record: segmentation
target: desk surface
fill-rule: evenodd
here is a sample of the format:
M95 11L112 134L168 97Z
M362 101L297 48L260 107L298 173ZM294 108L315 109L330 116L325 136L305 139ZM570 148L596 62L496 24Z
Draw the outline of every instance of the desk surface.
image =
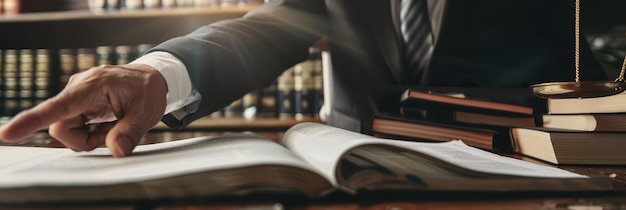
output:
M389 210L420 209L587 209L591 210L600 209L626 209L626 166L558 166L558 167L581 174L592 176L612 176L612 182L619 192L614 194L539 195L529 193L512 196L484 195L448 195L433 197L424 197L385 199L370 198L366 199L357 199L339 196L324 200L308 202L289 201L282 200L278 202L266 199L215 201L207 202L201 201L189 203L151 204L127 204L100 206L79 205L61 206L56 206L43 209L244 209L265 210L300 209L385 209ZM146 135L142 142L144 144L189 138L198 136L217 135L227 133L223 131L189 131L177 132L155 131ZM63 146L45 134L38 134L25 143L31 146L61 147ZM254 132L275 139L282 138L282 132ZM509 155L517 158L541 164L549 164L529 158L517 155ZM21 207L18 209L42 209L41 206ZM14 208L4 208L0 205L0 209L16 209Z

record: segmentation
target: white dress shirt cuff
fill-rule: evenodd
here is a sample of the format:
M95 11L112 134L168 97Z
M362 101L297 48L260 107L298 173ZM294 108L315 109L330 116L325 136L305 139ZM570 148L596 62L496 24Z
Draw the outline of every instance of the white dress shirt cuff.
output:
M166 80L168 91L166 98L167 102L167 106L164 115L183 108L188 105L201 99L201 97L197 90L194 88L191 82L190 77L184 64L176 57L169 53L161 51L157 51L146 54L131 62L135 64L143 64L151 66L161 73L165 80ZM186 110L187 113L191 113L195 112L195 108L194 110Z

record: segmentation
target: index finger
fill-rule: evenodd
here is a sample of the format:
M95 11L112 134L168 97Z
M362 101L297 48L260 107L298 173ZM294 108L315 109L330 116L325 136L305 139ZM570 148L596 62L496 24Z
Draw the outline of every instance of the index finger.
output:
M73 90L63 90L60 94L45 101L31 109L23 111L17 115L10 121L6 124L0 127L0 140L9 142L13 142L21 140L29 136L42 129L46 128L51 124L55 122L79 115L87 110L88 104L91 100L89 95L95 95L93 94L87 94L84 88L73 88Z

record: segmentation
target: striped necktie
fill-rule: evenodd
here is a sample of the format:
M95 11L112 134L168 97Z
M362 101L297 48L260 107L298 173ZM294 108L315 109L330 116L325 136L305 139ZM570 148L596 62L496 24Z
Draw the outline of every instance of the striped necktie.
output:
M400 27L405 47L406 64L407 70L413 81L415 79L419 80L426 68L434 47L433 40L432 28L429 17L427 4L426 0L402 0L400 7Z

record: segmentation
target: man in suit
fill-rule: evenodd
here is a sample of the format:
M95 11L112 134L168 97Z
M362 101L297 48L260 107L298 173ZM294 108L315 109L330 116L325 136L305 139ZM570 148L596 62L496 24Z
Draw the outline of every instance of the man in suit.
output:
M226 105L250 91L267 86L284 70L307 57L307 48L323 36L327 37L333 63L333 105L328 124L366 133L368 119L372 114L396 108L400 91L411 85L503 87L526 87L532 84L553 81L573 81L574 77L574 8L573 1L526 0L522 1L485 0L477 1L449 0L423 0L422 7L427 9L427 19L419 24L430 24L428 37L431 44L419 63L412 65L403 53L409 50L402 32L401 0L273 0L239 19L224 21L202 27L193 33L166 41L152 49L144 56L128 65L96 67L72 77L67 87L58 95L32 109L20 114L0 129L0 140L16 141L49 126L52 135L73 150L90 150L105 143L116 157L129 155L146 131L161 120L173 128L179 128ZM581 48L582 80L603 80L607 79L584 41ZM98 122L86 126L85 122Z

